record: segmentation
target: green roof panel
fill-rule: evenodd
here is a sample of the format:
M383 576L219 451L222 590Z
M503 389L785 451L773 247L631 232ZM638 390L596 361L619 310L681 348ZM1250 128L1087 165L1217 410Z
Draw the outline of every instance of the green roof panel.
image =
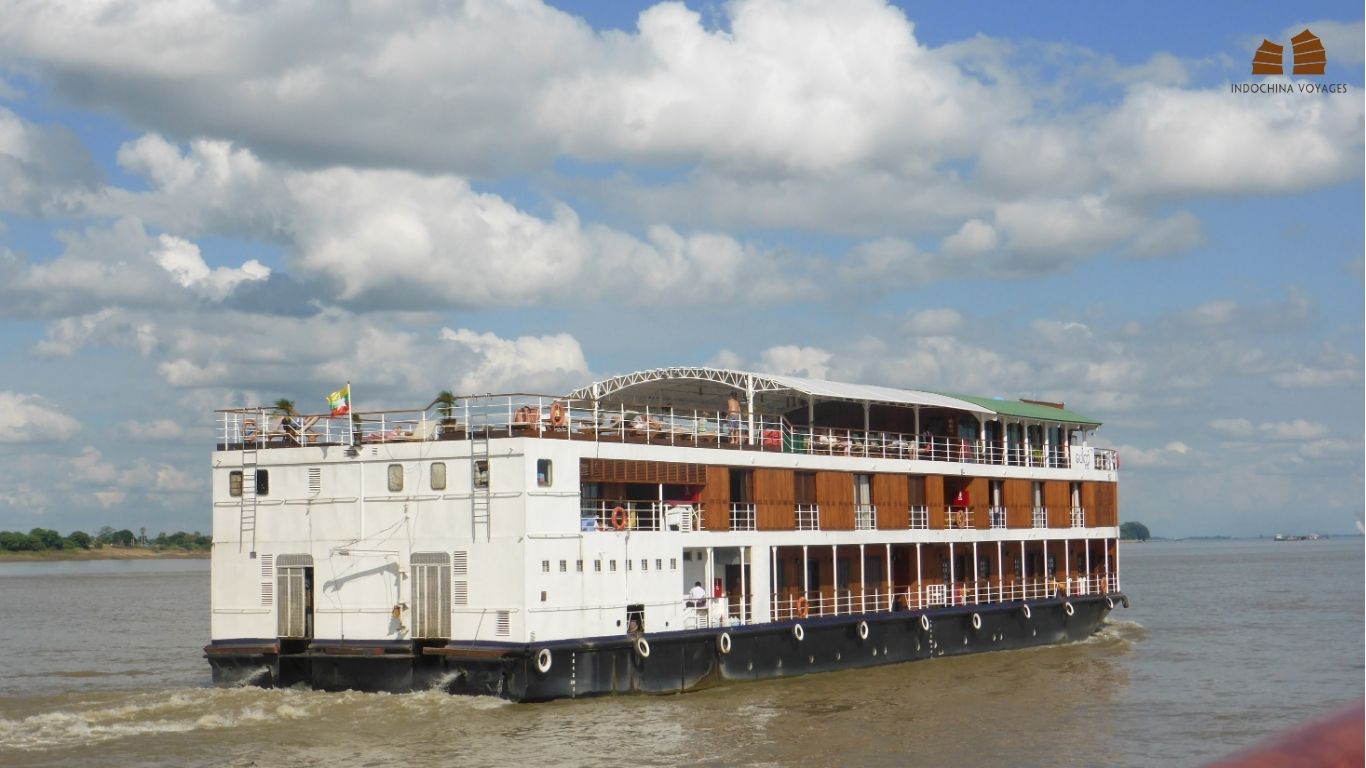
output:
M1000 398L983 397L946 392L938 392L940 394L969 402L991 410L1000 415L1020 418L1094 426L1099 426L1101 422L1068 410L1040 404Z

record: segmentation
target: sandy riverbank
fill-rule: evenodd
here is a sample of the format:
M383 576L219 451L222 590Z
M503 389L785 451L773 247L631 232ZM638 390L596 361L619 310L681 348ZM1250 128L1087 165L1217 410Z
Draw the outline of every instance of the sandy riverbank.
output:
M78 550L52 550L37 552L0 552L0 562L83 560L126 560L159 559L209 559L210 551L191 551L175 549L159 550L140 548L105 547L101 549Z

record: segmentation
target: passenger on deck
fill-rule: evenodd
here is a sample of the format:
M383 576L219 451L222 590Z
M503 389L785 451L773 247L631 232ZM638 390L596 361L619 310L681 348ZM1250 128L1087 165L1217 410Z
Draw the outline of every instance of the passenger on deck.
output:
M688 607L698 609L704 606L706 598L706 592L700 581L696 581L689 593Z
M724 432L729 435L731 444L738 444L740 441L741 419L741 411L740 404L737 393L731 392L727 402L727 412Z

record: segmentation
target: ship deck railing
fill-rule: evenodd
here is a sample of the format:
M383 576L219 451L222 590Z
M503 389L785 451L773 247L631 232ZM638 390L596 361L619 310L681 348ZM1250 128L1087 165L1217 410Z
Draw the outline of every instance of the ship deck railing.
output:
M752 418L719 411L572 400L547 395L508 394L457 398L453 404L406 410L359 411L336 417L326 414L286 415L267 407L217 410L217 441L221 449L292 447L310 445L345 445L520 436L575 440L697 447L732 450L1047 468L1118 469L1114 450L1081 445L1048 445L832 426L793 424L781 415L755 414Z
M680 531L685 532L705 530L702 504L698 502L682 501L639 501L585 498L580 501L580 530L584 532L595 531Z
M832 590L828 588L803 591L799 588L789 588L769 595L772 617L774 621L907 610L918 611L941 607L983 605L1094 595L1120 591L1118 575L1110 574L1079 575L1066 579L1042 577L1017 578L1011 577L961 581L946 584L941 581L907 585L868 584L861 592L857 587Z

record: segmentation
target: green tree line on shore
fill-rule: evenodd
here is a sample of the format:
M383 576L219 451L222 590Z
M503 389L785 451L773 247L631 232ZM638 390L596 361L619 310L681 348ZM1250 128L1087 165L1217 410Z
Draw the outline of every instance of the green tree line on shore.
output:
M64 536L55 530L36 527L26 533L18 531L0 531L0 552L41 552L48 551L101 549L105 547L124 547L141 546L156 550L179 549L193 551L210 549L212 537L197 532L189 533L181 531L169 534L162 532L151 538L138 535L127 529L116 530L106 525L94 535L78 530Z
M1129 521L1121 523L1120 530L1121 539L1130 540L1146 541L1151 538L1151 534L1147 526L1140 522Z

